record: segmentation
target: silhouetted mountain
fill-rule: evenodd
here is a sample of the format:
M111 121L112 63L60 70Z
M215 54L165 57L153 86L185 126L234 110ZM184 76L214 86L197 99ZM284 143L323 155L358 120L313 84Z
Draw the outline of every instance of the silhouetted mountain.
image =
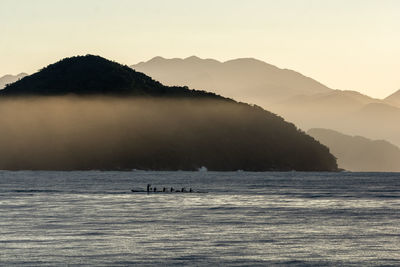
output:
M363 107L368 104L375 103L383 103L381 100L372 98L355 91L332 90L332 91L325 93L316 94L307 96L303 95L296 96L283 101L274 107L284 106L283 107L291 106L295 108L304 108L316 110L333 111L337 113L343 112L346 113L357 110Z
M141 169L164 170L195 170L203 166L211 170L248 170L255 171L276 170L337 171L336 160L326 147L281 118L259 107L233 101L211 93L191 90L185 87L167 87L130 68L97 56L89 55L64 59L5 88L0 99L0 169L51 169L62 170L85 169Z
M398 107L400 107L400 90L397 91L391 95L387 97L383 100L386 100L384 101L390 104L394 105Z
M203 59L194 56L184 59L165 59L161 57L156 57L146 62L142 62L131 67L148 75L168 85L186 85L192 88L201 88L205 90L230 97L238 100L265 106L297 95L309 95L331 91L332 90L316 81L292 70L281 69L256 59L246 58L231 60L224 62L220 62L213 59Z
M372 140L359 136L351 136L342 134L336 131L325 129L310 129L307 133L312 136L323 144L329 147L331 152L337 159L339 167L351 171L387 171L400 172L400 149L396 146L384 140Z
M390 97L391 102L375 99L354 91L332 90L321 84L296 72L277 68L264 62L253 59L239 59L228 61L223 63L210 59L205 60L194 57L183 59L165 59L158 57L146 62L140 63L131 67L153 76L163 82L176 85L189 85L194 88L200 88L231 97L239 101L244 101L256 104L282 116L302 129L319 128L328 128L352 134L359 134L374 139L385 139L400 146L400 117L396 116L395 112L388 112L397 100L398 93ZM371 104L380 104L374 108L376 113L371 117ZM382 122L387 123L382 127Z
M68 94L87 95L95 94L118 95L157 96L171 96L175 97L180 96L215 97L215 94L209 93L202 91L189 90L183 87L167 87L140 72L137 72L126 66L110 61L98 56L88 55L67 58L43 68L41 71L26 77L12 84L7 85L0 93L2 95L10 96L21 95L64 95Z
M28 75L29 74L23 73L21 73L17 75L6 75L2 77L0 77L0 89L2 89L8 84L14 83L15 82L24 77Z

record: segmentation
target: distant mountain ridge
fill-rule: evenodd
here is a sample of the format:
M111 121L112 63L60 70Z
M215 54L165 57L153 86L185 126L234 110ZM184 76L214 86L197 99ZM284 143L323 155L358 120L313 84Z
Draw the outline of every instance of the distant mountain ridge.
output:
M278 116L259 107L237 102L213 93L174 86L165 86L144 74L98 56L87 55L66 58L12 84L0 91L0 126L0 169L61 170L96 169L193 170L206 166L209 170L222 171L246 170L251 171L337 171L336 160L326 147Z
M188 85L193 88L201 88L208 91L228 96L240 101L257 104L277 114L294 123L302 129L319 128L327 128L355 135L361 135L373 139L384 139L400 146L400 120L397 103L400 96L400 92L384 100L373 98L355 91L344 90L333 90L314 80L294 71L279 68L256 59L241 59L231 60L223 63L212 59L202 59L195 57L183 59L165 59L161 57L156 57L149 61L130 66L163 82L176 85ZM370 111L374 110L373 117Z
M131 66L135 70L143 72L160 81L168 85L186 85L192 88L202 88L208 91L220 94L239 100L252 103L261 104L254 100L262 98L268 103L274 103L279 102L289 97L301 94L308 95L319 93L329 92L333 90L316 81L292 70L282 69L253 58L245 58L230 60L223 63L213 59L203 59L194 56L183 59L167 59L160 57L156 57L146 62L142 62ZM244 90L248 97L242 95Z
M351 171L365 171L363 172L373 171L400 172L400 149L396 146L384 140L373 140L359 136L352 136L343 134L336 131L325 129L310 129L307 133L312 136L323 144L329 147L334 156L337 157L339 167Z
M0 89L2 89L8 84L9 84L13 83L26 76L28 76L28 74L24 73L20 73L17 75L10 75L10 74L0 77Z

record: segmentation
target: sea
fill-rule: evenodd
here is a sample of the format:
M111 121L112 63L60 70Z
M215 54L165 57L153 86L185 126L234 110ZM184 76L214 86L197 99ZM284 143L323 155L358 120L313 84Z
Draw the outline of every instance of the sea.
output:
M0 171L0 266L341 266L400 266L400 173L354 173L348 172L330 173L286 172L212 172L203 170L198 172L114 171ZM147 184L159 191L165 187L167 192L147 192ZM172 187L178 191L184 192L169 192Z

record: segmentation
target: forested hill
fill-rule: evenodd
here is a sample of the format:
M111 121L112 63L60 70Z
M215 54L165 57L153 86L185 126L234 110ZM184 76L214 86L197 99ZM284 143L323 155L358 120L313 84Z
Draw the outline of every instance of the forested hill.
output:
M125 95L148 96L170 96L177 97L181 96L190 97L217 97L215 94L196 90L190 90L185 87L169 86L165 86L142 73L135 71L127 66L122 65L108 60L99 56L89 55L66 58L46 67L34 74L27 76L16 82L8 85L0 91L0 95L12 96L19 95L64 95L68 94L85 95L101 94L104 95Z
M336 159L327 148L280 117L257 106L253 106L202 91L190 90L186 87L167 87L145 75L119 64L94 55L64 59L16 82L5 88L0 99L0 169L61 170L105 169L109 170L132 169L159 170L196 170L205 165L209 170L224 171L244 170L251 171L337 171Z

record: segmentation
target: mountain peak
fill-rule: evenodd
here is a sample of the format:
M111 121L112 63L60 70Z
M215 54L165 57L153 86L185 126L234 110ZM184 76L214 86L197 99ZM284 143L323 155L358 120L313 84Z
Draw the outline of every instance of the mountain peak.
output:
M166 59L160 56L155 56L157 57L154 57L147 62L158 62L163 61Z
M165 95L184 96L194 95L198 96L215 96L214 94L198 91L193 91L183 87L167 87L149 77L142 73L136 71L127 66L111 61L99 56L93 55L87 55L83 56L76 56L63 59L46 67L34 74L26 77L12 84L8 85L0 93L2 95L55 95L76 94L80 95L91 94L145 95L158 96Z
M186 61L200 61L204 60L194 55L191 56L183 59Z
M400 107L400 89L398 90L394 93L384 99L384 101L390 104Z
M198 60L202 59L194 55L193 55L191 56L190 56L184 59L187 60Z

